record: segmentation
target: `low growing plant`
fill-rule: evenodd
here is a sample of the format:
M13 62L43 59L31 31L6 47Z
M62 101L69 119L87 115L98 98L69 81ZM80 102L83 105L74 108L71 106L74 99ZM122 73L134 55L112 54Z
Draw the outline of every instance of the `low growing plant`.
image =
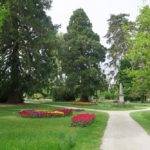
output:
M72 114L72 109L57 109L53 111L39 110L22 110L18 113L22 116L20 117L28 117L37 118L52 117L60 117L67 116L71 114Z
M74 126L79 126L84 127L89 125L95 120L96 116L95 114L91 114L85 113L86 114L82 114L74 115L71 120L72 121L71 125Z

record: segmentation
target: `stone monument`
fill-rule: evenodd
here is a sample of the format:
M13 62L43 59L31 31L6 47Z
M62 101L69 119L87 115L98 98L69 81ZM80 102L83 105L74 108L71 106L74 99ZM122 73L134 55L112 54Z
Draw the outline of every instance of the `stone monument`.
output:
M119 98L118 102L122 104L123 102L124 104L124 98L123 87L122 83L120 83L119 88Z

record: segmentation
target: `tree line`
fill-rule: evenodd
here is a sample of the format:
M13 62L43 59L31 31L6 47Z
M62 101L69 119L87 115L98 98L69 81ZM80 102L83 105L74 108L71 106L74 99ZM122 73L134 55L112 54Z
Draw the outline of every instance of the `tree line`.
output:
M109 49L108 48L109 56L112 58L109 64L109 65L114 67L112 68L118 73L110 72L110 73L116 80L116 86L120 83L122 83L124 87L124 92L126 101L127 100L138 100L145 101L149 99L150 97L150 7L148 6L144 6L140 11L140 13L135 22L133 22L129 21L128 16L130 16L126 14L112 15L108 21L109 25L109 29L107 35L106 33L107 40L108 38L107 42L111 45Z
M107 52L109 55L111 60L108 66L113 66L114 70L119 70L115 77L117 82L122 82L125 90L125 93L128 97L145 98L149 97L149 84L150 64L149 60L150 56L148 52L150 45L149 29L150 15L150 8L147 6L142 9L135 23L130 21L129 20L127 14L112 15L108 21L109 27L108 33L106 35L107 40L110 45L109 49L103 46L100 42L99 36L93 31L91 22L84 10L82 8L75 10L70 18L69 24L67 28L67 33L63 34L58 33L59 25L54 25L51 20L51 17L46 15L45 9L46 10L51 8L52 1L48 0L38 0L34 1L30 0L1 0L0 5L0 102L7 103L18 103L23 102L25 96L31 96L35 93L40 93L46 97L52 96L56 100L74 100L79 97L81 101L89 101L93 96L97 97L99 92L107 90L109 82L101 68L101 63L105 61Z

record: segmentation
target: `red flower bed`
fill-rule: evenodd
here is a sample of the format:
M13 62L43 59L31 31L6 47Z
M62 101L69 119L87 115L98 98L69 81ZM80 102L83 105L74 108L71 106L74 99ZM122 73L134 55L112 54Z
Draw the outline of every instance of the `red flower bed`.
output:
M39 110L23 110L18 113L23 117L33 117L37 118L50 117L61 117L69 115L73 112L72 111L71 109L61 109L59 110L60 109L53 111Z
M79 114L72 117L72 126L83 126L81 127L86 126L90 124L94 121L96 117L95 114Z
M64 108L60 109L56 109L56 111L63 112L65 116L67 116L71 114L72 114L73 110L71 109Z

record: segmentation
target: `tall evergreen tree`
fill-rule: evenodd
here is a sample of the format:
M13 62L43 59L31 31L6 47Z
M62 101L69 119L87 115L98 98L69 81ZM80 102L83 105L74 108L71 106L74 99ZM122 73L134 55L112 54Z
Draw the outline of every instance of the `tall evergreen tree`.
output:
M62 67L63 71L66 75L66 81L67 87L68 87L77 94L77 96L81 97L82 100L89 100L89 97L95 94L96 90L101 89L103 86L103 82L105 81L104 76L101 72L100 63L101 62L105 60L105 49L100 43L99 36L95 33L94 33L92 29L92 25L88 17L84 11L83 9L77 9L77 10L73 12L73 14L70 19L69 25L67 29L68 33L64 35L65 42L65 46L63 55L62 60Z
M54 60L52 56L52 51L54 48L55 37L56 31L56 27L52 23L50 17L46 16L45 10L51 7L51 0L1 0L1 4L7 4L9 11L9 16L6 18L2 27L2 31L0 34L0 102L17 103L22 102L23 98L23 94L33 91L37 91L40 87L46 85L50 77L50 73L54 65Z
M133 28L133 22L129 21L128 17L130 16L127 14L120 14L118 15L111 15L109 20L108 21L109 26L108 31L105 37L107 38L107 43L110 44L110 48L108 49L108 53L110 58L109 67L111 67L112 68L109 75L111 76L109 77L116 79L117 72L120 64L120 61L129 48L129 42L128 40L130 36L132 28Z

